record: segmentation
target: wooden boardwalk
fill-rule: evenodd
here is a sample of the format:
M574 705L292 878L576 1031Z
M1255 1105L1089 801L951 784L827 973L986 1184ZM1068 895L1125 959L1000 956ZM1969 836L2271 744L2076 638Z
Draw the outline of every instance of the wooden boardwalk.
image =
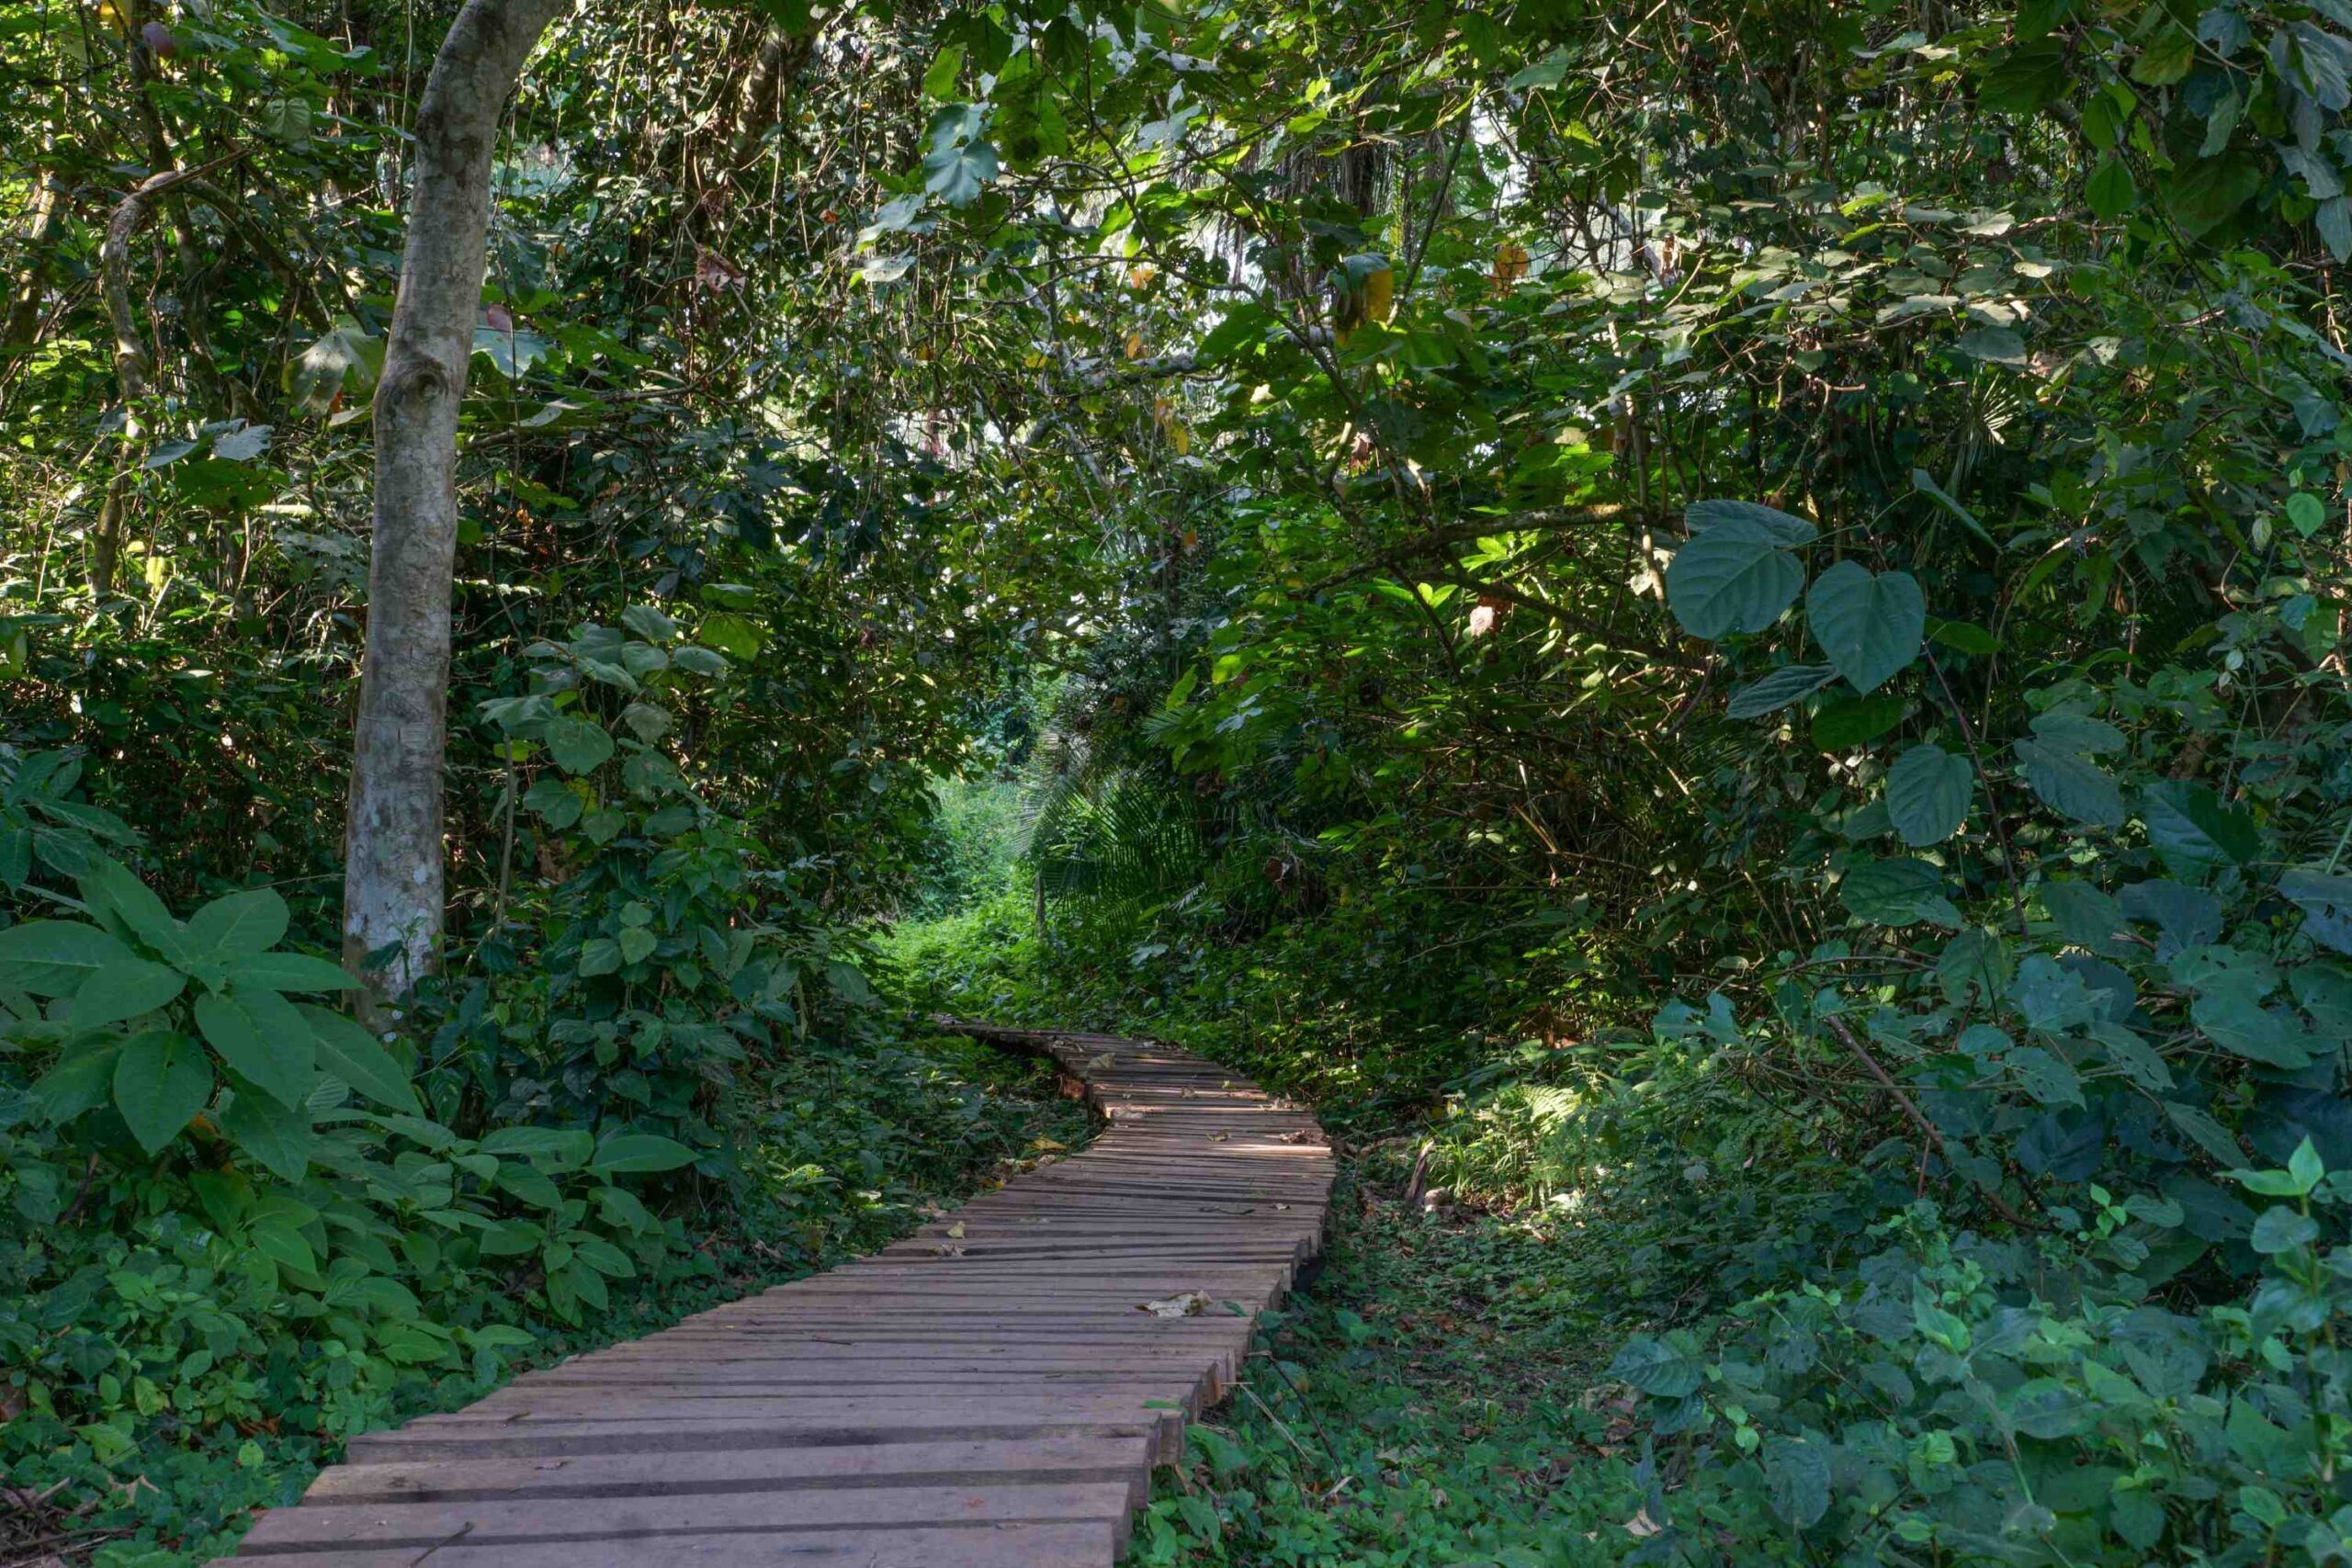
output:
M475 1405L352 1440L346 1462L322 1473L300 1504L264 1515L236 1559L309 1568L621 1568L760 1563L865 1568L1110 1568L1157 1463L1179 1459L1184 1419L1221 1398L1236 1378L1258 1311L1277 1302L1321 1242L1334 1163L1314 1120L1214 1065L1159 1043L1096 1035L1001 1030L942 1021L952 1031L1049 1051L1110 1122L1091 1146L982 1195L881 1253L686 1319L673 1328L526 1375Z

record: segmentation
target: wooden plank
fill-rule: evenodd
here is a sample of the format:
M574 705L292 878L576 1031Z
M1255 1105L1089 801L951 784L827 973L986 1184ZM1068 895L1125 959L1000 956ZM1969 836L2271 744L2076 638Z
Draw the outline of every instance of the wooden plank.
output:
M246 1538L248 1550L259 1552L397 1547L424 1551L455 1540L474 1547L578 1540L614 1540L754 1530L763 1533L1089 1519L1106 1522L1118 1533L1128 1517L1129 1489L1116 1483L1014 1484L1000 1482L985 1485L876 1487L643 1496L527 1497L435 1503L318 1503L269 1512Z
M808 1568L1108 1568L1118 1550L1118 1531L1107 1521L1085 1520L1040 1524L984 1523L950 1529L865 1530L705 1532L601 1540L470 1544L462 1538L428 1546L431 1568L647 1568L650 1564L691 1564L695 1568L775 1568L779 1562ZM246 1560L270 1562L277 1568L417 1568L423 1559L417 1548L396 1548L254 1552Z
M1123 1480L1138 1503L1147 1490L1139 1476L1152 1455L1151 1440L1139 1432L1125 1438L1042 1437L1019 1441L912 1443L754 1449L711 1452L593 1454L535 1458L345 1464L323 1471L304 1495L303 1504L477 1501L522 1495L559 1497L634 1496L878 1486L1030 1484Z

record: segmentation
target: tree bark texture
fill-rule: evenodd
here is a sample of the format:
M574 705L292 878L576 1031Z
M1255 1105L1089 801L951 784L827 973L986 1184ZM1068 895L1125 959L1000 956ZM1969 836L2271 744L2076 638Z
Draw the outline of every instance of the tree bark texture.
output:
M434 963L443 926L445 881L443 792L453 565L458 519L456 492L457 431L484 273L492 158L503 106L535 42L568 0L468 0L438 51L418 108L409 220L401 283L373 407L377 461L368 628L347 818L344 957L373 1010L407 993Z

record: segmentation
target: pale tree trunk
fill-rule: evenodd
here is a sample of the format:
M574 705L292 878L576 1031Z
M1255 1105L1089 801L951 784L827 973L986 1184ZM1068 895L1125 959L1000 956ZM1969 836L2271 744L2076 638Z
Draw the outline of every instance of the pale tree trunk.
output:
M373 411L377 464L367 638L347 819L344 960L363 979L371 1010L405 994L435 960L444 918L444 768L453 564L458 524L455 479L458 423L483 280L492 157L503 106L535 42L569 0L468 0L437 52L417 114L413 188L401 277Z

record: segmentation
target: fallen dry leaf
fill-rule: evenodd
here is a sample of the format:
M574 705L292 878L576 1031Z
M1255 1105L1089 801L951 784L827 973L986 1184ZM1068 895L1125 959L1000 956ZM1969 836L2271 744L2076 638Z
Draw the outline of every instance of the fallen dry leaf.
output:
M1138 1303L1138 1309L1158 1317L1178 1318L1202 1314L1210 1303L1211 1298L1204 1292L1191 1292L1168 1298Z
M946 1234L951 1238L962 1238L966 1234L966 1223L958 1220L947 1227Z
M1631 1519L1625 1522L1623 1528L1637 1539L1644 1539L1660 1533L1662 1527L1649 1517L1645 1506Z

